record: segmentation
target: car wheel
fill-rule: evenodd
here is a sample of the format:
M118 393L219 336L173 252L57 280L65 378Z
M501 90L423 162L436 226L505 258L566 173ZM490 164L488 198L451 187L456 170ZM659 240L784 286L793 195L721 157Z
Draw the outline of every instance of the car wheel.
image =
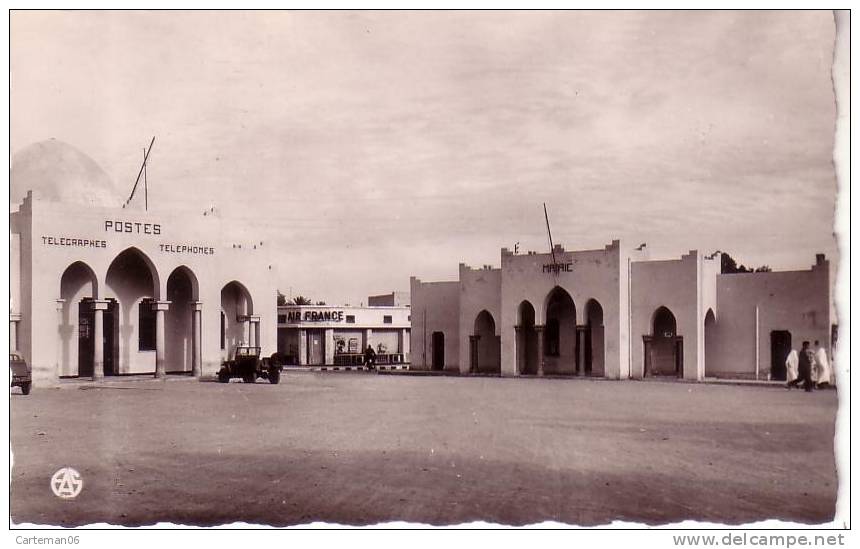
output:
M254 373L244 374L243 379L244 383L255 383L256 381L256 374Z
M26 382L28 383L24 383L21 387L23 395L29 395L31 391L31 387L32 383L30 382Z
M269 370L268 375L269 382L272 384L278 384L280 379L280 371L274 367Z
M222 370L218 372L218 381L221 383L228 383L230 378L229 379L229 374L224 370L222 368Z

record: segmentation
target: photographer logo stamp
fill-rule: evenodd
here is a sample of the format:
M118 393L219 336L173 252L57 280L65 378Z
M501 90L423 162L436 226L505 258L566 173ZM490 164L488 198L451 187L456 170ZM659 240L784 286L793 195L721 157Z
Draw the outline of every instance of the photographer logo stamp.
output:
M64 467L55 472L51 479L51 489L56 496L63 499L72 499L78 496L82 489L83 485L83 481L79 472L70 467Z

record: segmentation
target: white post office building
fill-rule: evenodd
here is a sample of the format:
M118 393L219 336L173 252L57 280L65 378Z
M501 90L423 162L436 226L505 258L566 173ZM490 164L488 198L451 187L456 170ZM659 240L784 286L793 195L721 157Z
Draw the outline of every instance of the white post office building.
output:
M515 254L503 247L500 267L473 268L461 263L457 281L427 282L411 278L412 328L412 368L498 374L506 376L531 375L591 376L618 379L664 376L698 381L706 377L785 379L785 359L791 348L799 349L802 341L819 341L831 357L832 320L829 263L820 253L810 268L798 271L721 274L721 254L706 256L696 250L672 260L650 260L647 248L627 249L617 240L601 249L569 251L557 245L552 253Z
M11 264L10 345L32 365L35 384L61 378L118 376L132 374L164 374L210 375L216 373L222 359L231 355L237 344L260 346L264 356L276 352L276 275L264 242L241 241L231 229L237 225L209 205L180 209L163 203L145 208L137 197L133 206L122 208L126 193L120 193L92 159L63 142L50 140L30 146L13 157L11 175L10 232Z

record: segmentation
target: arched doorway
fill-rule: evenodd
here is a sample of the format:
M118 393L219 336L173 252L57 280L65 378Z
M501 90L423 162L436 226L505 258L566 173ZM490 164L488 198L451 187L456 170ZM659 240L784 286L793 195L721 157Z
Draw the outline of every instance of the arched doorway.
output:
M586 328L584 340L585 342L585 371L586 375L597 376L605 376L604 357L605 357L604 338L603 311L602 307L596 299L590 299L586 305Z
M195 309L199 294L197 278L191 270L183 265L173 270L167 279L166 298L170 305L165 317L165 330L166 334L165 349L165 359L168 373L191 373L194 368L195 341L194 326Z
M537 333L535 330L535 309L529 301L525 300L520 303L518 310L517 341L517 349L518 373L524 375L537 375L538 371L538 356Z
M574 374L578 371L579 362L577 340L576 311L574 302L569 293L560 287L556 287L549 294L546 303L546 319L544 333L544 373L551 374Z
M111 320L105 314L104 329L105 340L113 338L111 345L106 344L104 357L106 374L142 373L156 372L157 352L156 302L159 297L159 279L154 265L148 257L136 248L129 248L119 254L110 264L105 278L106 286L105 296L116 301L116 309Z
M474 372L501 374L500 350L500 339L495 332L495 322L491 314L487 310L482 310L475 319L473 333L470 337L470 370Z
M225 357L232 357L237 346L256 346L258 339L258 324L253 316L253 303L249 292L246 287L237 281L231 281L221 289L221 309L222 315L221 330L221 348Z
M438 331L432 333L431 340L431 362L433 370L443 370L445 365L445 338L443 332Z
M708 309L704 322L704 339L705 361L704 371L706 376L716 367L717 350L715 338L715 324L716 322L714 313L712 309Z
M78 261L68 266L60 276L60 295L58 327L59 346L58 361L58 377L90 377L94 375L94 358L96 339L94 322L93 301L98 295L98 282L94 271L85 263Z
M652 334L644 336L645 350L644 376L676 376L681 377L683 373L683 338L677 334L677 326L675 317L669 309L662 306L655 311L652 317Z

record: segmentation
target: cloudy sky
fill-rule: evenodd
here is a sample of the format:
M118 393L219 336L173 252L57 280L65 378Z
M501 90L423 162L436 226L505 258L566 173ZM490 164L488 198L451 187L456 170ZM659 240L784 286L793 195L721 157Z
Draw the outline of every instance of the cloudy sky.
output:
M835 30L831 12L410 12L96 13L14 12L11 17L11 152L53 136L94 157L125 195L136 177L143 147L158 136L148 169L150 203L157 212L172 203L218 205L222 212L265 219L259 234L280 251L281 290L337 303L362 301L367 294L407 289L410 274L426 280L456 278L458 263L497 265L501 246L547 251L542 202L548 205L554 240L569 249L601 247L616 237L636 245L646 241L655 256L674 257L690 249L725 250L745 264L807 269L818 251L837 256L832 226L836 184L832 155L836 112L831 77Z

